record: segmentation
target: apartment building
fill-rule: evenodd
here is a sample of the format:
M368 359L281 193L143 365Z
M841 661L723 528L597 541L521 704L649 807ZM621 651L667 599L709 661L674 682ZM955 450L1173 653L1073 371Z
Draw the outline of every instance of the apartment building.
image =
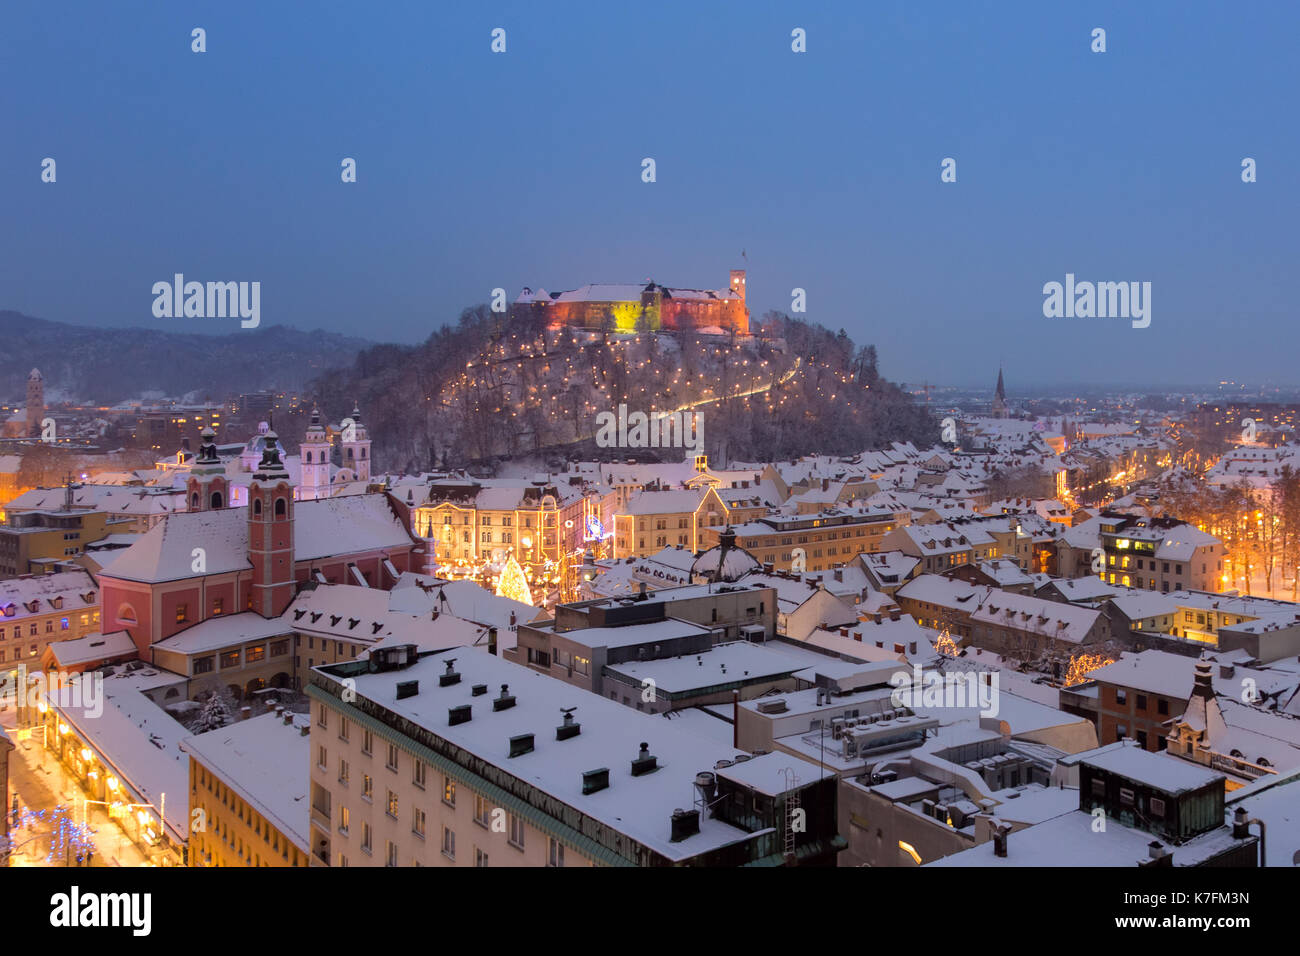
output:
M781 571L794 570L797 554L806 571L825 570L846 562L860 553L888 550L885 540L896 529L897 515L885 508L856 508L843 510L833 509L812 514L772 515L731 528L735 535L735 545L751 553L761 563ZM701 533L701 548L710 548L719 544L724 528L715 526L704 528Z
M1165 593L1188 589L1220 591L1224 583L1225 548L1218 538L1177 519L1103 513L1099 525L1099 542L1104 555L1103 576L1108 583Z
M777 593L772 587L744 585L698 585L660 590L644 596L596 600L557 606L554 620L519 626L516 647L503 650L503 657L590 692L652 713L699 703L730 701L734 690L747 699L783 682L801 665L782 655L772 659L755 646L775 637ZM710 656L708 669L702 664L689 674L673 673L665 662L680 659L698 660L719 645L728 649ZM646 694L641 684L648 677L654 690Z
M505 660L463 648L424 654L409 645L376 650L368 660L317 668L307 692L311 700L311 824L313 866L706 866L831 862L840 845L834 834L833 789L825 780L787 786L775 761L750 760L748 755ZM807 811L807 830L786 826L792 792Z
M1008 657L1030 661L1048 657L1062 661L1110 639L1109 619L1098 610L994 589L970 615L972 644Z
M81 638L100 629L100 591L93 577L82 569L69 569L58 573L31 575L0 581L0 664L24 661L35 667L50 645L61 641Z
M180 742L180 749L189 755L190 809L193 830L188 847L188 864L193 867L306 867L310 865L308 794L309 717L295 714L283 708L244 720L214 732L189 737Z
M926 574L939 573L958 566L974 563L998 557L1000 552L992 536L980 529L960 529L951 523L917 524L895 529L884 537L880 550L896 551L919 560L921 572Z
M450 477L430 482L426 501L414 503L411 525L417 533L436 542L439 563L450 565L479 563L512 555L524 566L557 560L582 546L589 516L596 514L584 493L581 478L572 475L566 483L543 475L533 479L471 479L464 477Z
M61 565L68 566L85 553L86 546L97 542L115 533L131 531L131 522L112 518L103 511L60 511L43 511L8 512L7 523L0 527L0 578L47 572Z
M1098 739L1105 743L1131 738L1146 750L1154 752L1166 749L1172 721L1184 713L1194 690L1199 663L1198 658L1151 649L1136 653L1124 653L1119 660L1090 672L1089 679L1096 686ZM1212 690L1225 698L1240 700L1244 688L1253 687L1263 701L1294 693L1296 677L1288 672L1245 667L1240 664L1224 661L1214 663L1210 675Z

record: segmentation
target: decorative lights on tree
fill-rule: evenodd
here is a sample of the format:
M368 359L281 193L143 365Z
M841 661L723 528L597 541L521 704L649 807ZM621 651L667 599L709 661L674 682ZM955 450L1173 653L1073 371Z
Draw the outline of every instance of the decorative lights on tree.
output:
M949 631L946 627L936 642L935 647L936 652L946 656L955 657L959 655L959 650Z
M45 863L53 865L80 865L87 862L95 849L92 827L76 823L68 806L62 804L48 810L35 811L28 808L23 809L18 829L35 830L38 826L45 825L49 827L49 843Z
M1106 658L1101 655L1095 655L1084 654L1076 659L1072 654L1067 670L1064 682L1064 686L1068 687L1077 685L1085 682L1090 672L1101 667L1114 663L1113 659Z
M512 553L508 558L505 566L499 577L495 591L496 595L509 598L533 606L533 600L530 586L522 568Z

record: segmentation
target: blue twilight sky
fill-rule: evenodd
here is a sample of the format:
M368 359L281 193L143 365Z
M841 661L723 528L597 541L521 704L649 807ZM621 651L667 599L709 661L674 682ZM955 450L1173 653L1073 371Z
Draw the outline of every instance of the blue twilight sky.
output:
M1295 303L1300 3L843 2L359 2L7 2L0 14L0 308L73 323L234 332L237 319L154 319L151 285L181 271L188 279L261 281L263 325L281 323L394 341L416 341L501 285L512 300L524 284L556 291L599 280L723 288L729 267L748 267L751 311L790 308L793 287L807 289L808 318L878 346L886 375L910 382L991 384L1001 360L1010 386L1059 382L1299 382ZM1082 280L1152 282L1152 325L1139 330L1123 319L1044 319L1042 285L1070 272ZM358 183L340 183L341 158L357 159ZM1258 183L1241 182L1242 157L1258 161ZM207 53L191 53L190 30L207 29ZM957 159L957 183L939 182L944 157ZM657 183L641 182L641 158L657 160ZM1092 28L1106 28L1107 52L1090 52ZM43 158L57 160L57 183L40 182ZM792 28L807 30L807 53L791 52ZM490 32L507 30L507 53L492 54Z

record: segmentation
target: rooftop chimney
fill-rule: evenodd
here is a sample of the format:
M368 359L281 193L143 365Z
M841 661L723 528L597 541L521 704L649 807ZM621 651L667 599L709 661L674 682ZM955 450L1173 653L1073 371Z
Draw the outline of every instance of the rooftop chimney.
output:
M682 809L675 809L671 818L671 833L670 842L678 842L699 833L700 829L700 815L697 809L686 810Z
M631 763L631 772L633 776L640 776L652 772L657 769L657 758L649 753L649 745L645 742L641 742L639 755Z
M556 728L556 741L569 739L580 734L581 725L573 719L572 712L575 708L562 708L563 718L562 724Z
M1006 824L998 822L993 836L994 850L995 857L1004 858L1008 857L1008 836L1011 828Z
M600 768L583 772L582 794L587 795L605 789L609 787L609 768Z
M499 711L507 709L515 706L516 701L514 696L509 694L507 684L502 684L500 694L493 702L493 711Z

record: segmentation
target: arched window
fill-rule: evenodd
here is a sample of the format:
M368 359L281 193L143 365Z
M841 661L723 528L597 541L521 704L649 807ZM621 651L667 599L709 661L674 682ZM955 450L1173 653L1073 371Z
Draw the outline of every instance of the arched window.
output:
M223 507L223 496L220 491L216 491L211 494L211 509L219 509Z
M281 497L277 497L275 501L275 517L283 517L286 513L286 500Z
M364 460L366 457L367 453L367 449L363 446L361 449L361 458Z
M130 604L124 603L119 605L117 616L118 623L132 625L138 624L136 613Z
M258 498L253 500L253 512L254 516L260 516L262 513L262 503L260 498Z
M306 455L306 462L311 464L312 460L312 452L307 450Z
M199 505L199 496L197 492L191 494L191 509L196 510Z

